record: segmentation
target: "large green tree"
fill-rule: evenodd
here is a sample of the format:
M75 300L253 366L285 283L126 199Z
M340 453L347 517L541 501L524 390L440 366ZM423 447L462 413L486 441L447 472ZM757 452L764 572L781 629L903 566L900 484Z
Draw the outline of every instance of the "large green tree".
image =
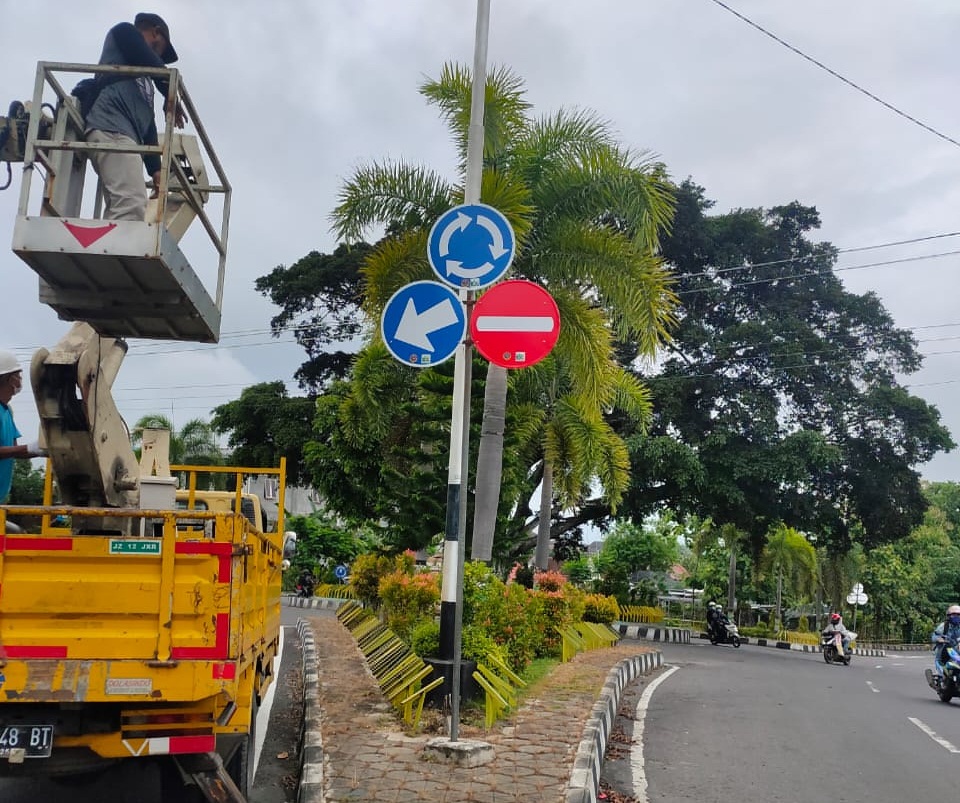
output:
M673 232L663 240L663 254L676 271L681 308L669 355L647 379L654 394L655 414L653 430L630 437L634 481L623 507L636 516L665 504L711 517L717 524L731 523L748 534L752 554L759 555L769 528L778 522L816 534L831 553L848 550L855 532L866 549L905 537L921 520L925 506L917 466L954 445L935 408L902 387L896 376L915 372L921 359L911 332L898 328L875 294L847 292L834 270L838 251L828 244L811 242L808 235L820 225L817 210L794 203L766 210L748 209L711 217L703 189L688 181L679 188Z
M239 399L214 408L211 424L219 432L228 433L228 445L233 451L232 459L234 463L251 467L275 467L282 456L287 459L287 482L293 485L310 485L303 457L303 446L311 430L316 401L308 397L290 397L282 380L254 385L243 390Z
M487 78L482 201L499 209L511 221L518 242L513 274L547 285L560 308L562 327L556 350L569 383L555 410L582 419L575 425L578 436L563 445L580 453L561 450L559 425L544 439L536 460L548 482L555 473L577 478L577 496L596 481L613 502L620 493L615 481L626 470L625 452L600 412L619 406L640 420L650 410L645 390L636 379L619 370L613 347L613 335L631 339L643 355L651 356L666 333L673 305L668 276L654 254L658 236L671 217L670 188L661 166L618 147L608 127L592 114L562 111L544 118L532 118L520 79L503 68ZM361 238L373 225L387 226L392 234L378 244L364 263L365 308L375 320L388 297L404 283L432 276L426 260L426 237L436 217L462 200L472 80L468 69L447 65L438 80L427 81L420 89L429 102L437 106L453 133L461 161L460 182L451 182L432 170L403 164L373 164L359 169L345 184L334 217L336 234L349 241ZM486 372L483 421L477 462L473 554L484 559L491 554L495 522L518 507L518 498L505 493L502 475L508 379L505 370L491 366ZM541 504L549 511L553 494L550 488Z
M342 243L331 255L313 251L289 266L278 266L255 282L255 288L281 309L271 320L271 331L276 338L291 331L297 342L306 352L307 358L294 375L302 388L312 395L319 393L334 380L347 378L363 331L363 324L360 268L372 247L361 241L349 247Z

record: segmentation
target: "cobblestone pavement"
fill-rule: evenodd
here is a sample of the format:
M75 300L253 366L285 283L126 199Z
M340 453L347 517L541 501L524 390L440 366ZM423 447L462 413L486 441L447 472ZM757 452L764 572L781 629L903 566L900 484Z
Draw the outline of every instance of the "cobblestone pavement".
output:
M459 738L481 740L493 746L496 758L482 766L468 769L449 765L423 752L426 742L439 732L407 733L381 694L349 632L333 618L310 618L315 638L319 678L324 762L324 801L396 803L505 803L519 800L555 803L564 801L577 749L583 736L585 724L611 669L622 659L653 650L635 642L580 654L572 661L558 666L547 676L526 691L525 700L511 719L501 721L490 732L461 723Z

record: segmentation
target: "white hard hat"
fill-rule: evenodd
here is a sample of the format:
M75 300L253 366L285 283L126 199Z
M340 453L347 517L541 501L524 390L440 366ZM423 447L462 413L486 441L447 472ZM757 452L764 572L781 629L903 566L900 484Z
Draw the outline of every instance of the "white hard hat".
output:
M12 352L4 350L0 350L0 375L4 375L23 370L16 356Z
M955 604L950 606L947 610L947 615L956 614L960 614L960 605Z

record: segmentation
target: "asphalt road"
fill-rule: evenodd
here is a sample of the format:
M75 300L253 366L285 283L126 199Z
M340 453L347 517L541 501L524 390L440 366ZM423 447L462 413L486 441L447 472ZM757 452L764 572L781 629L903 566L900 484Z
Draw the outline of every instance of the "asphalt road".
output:
M909 800L956 800L960 769L960 699L947 706L938 701L923 679L923 669L930 664L929 652L894 654L886 658L855 658L849 667L826 665L821 656L756 647L713 647L704 642L687 645L662 645L666 667L660 674L676 669L648 694L642 725L625 717L621 722L628 735L604 771L617 790L651 803L711 802L858 803L904 803ZM630 706L636 706L656 677L631 690ZM634 737L642 726L642 746Z

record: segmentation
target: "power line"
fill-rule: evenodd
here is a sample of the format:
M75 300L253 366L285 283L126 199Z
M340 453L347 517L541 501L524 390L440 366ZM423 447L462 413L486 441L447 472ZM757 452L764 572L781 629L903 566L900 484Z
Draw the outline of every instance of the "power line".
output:
M930 254L849 266L831 266L825 269L808 271L804 273L785 275L739 282L734 281L724 289L730 289L792 280L825 276L838 272L843 272L908 263L950 256L960 255L960 250ZM680 296L706 292L716 288L708 287L677 291L676 295ZM680 274L681 279L691 276L700 276L709 274ZM745 265L737 269L741 270L752 269L755 265ZM802 259L810 259L809 256Z
M748 265L741 265L710 269L695 273L685 274L686 277L691 278L702 276L712 276L745 269L787 264L805 261L823 255L809 254L807 255L760 262L754 262ZM858 247L835 249L836 254L852 253L910 244L951 237L960 236L960 231L945 233Z
M719 6L749 25L788 49L877 103L905 119L943 140L955 146L960 147L960 142L932 127L877 96L784 40L720 0L710 0L715 4Z

